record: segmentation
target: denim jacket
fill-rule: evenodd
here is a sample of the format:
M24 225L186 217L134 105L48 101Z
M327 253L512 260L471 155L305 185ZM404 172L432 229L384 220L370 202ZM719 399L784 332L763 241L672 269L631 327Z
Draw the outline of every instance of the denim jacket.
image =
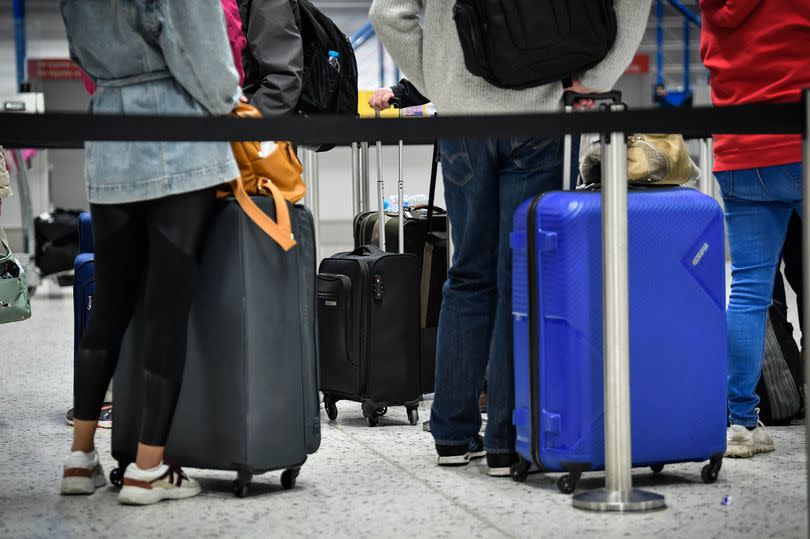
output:
M61 0L61 7L73 60L86 71L98 86L91 103L92 113L115 114L225 115L232 111L241 93L228 41L220 2L216 0ZM203 189L231 180L239 174L228 143L149 142L88 142L85 146L85 166L90 202L98 204L126 203L158 198Z

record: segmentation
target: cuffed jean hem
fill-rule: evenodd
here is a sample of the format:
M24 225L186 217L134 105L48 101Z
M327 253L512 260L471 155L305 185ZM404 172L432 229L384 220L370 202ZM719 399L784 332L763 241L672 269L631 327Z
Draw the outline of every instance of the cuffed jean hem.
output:
M516 454L517 452L514 447L510 448L498 447L500 448L493 448L489 446L485 443L484 448L487 453L496 454Z
M460 441L456 440L448 441L444 441L434 440L436 445L447 446L453 446L451 447L460 446L468 446L472 443L473 439L466 441Z
M750 420L746 421L747 420L737 420L733 418L730 418L729 421L730 425L737 425L742 426L748 428L755 428L758 424L756 419L751 423L749 424Z

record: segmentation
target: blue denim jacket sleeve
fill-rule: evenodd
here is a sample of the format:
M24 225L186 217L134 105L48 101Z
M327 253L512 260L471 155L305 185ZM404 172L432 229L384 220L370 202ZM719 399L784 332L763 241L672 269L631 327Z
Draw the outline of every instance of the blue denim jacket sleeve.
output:
M176 80L212 115L222 115L230 113L237 104L241 91L238 84L238 75L234 66L220 1L211 0L172 0L157 3L162 25L158 41L169 69Z

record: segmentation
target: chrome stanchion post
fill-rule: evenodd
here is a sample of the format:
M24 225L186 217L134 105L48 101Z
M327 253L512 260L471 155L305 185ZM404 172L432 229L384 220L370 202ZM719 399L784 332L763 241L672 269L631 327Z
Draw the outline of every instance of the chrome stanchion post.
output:
M803 287L803 311L805 315L805 321L810 311L810 286L808 286L806 277L810 271L810 89L806 89L803 96L803 170L803 199L802 203L803 213L803 236L802 245L803 251L805 283ZM805 380L810 380L810 360L808 356L807 347L803 349L804 358ZM810 414L806 414L806 435L810 440ZM808 479L806 483L807 493L807 500L810 500L810 468L808 468ZM810 444L806 444L807 462L810 462ZM806 406L810 403L810 398L805 394ZM810 518L810 512L807 517Z
M353 216L358 215L361 211L360 191L359 158L359 152L358 143L351 143L351 156L352 178L352 204Z
M610 133L609 142L603 152L602 175L603 280L604 376L605 488L576 495L572 500L575 508L599 511L640 511L661 508L665 505L663 496L632 488L631 470L632 466L630 411L628 253L628 238L626 141L623 132ZM624 105L612 105L610 110L624 110Z
M570 164L572 163L571 157L572 149L572 135L567 132L564 136L563 176L563 190L572 191L574 186L571 184L572 173ZM564 112L569 113L573 111L573 107L567 105Z
M319 184L318 157L317 152L309 149L303 149L303 165L304 179L307 189L305 197L305 204L312 214L313 218L313 230L315 245L316 260L318 259L320 234L319 233L320 216L319 211Z
M700 191L707 195L714 197L714 186L713 167L714 163L713 144L713 137L700 140L700 170L701 174L700 185Z

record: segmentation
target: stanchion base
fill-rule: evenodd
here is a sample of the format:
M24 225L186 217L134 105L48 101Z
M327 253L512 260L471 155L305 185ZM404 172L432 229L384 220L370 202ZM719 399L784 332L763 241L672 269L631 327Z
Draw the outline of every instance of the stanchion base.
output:
M579 509L595 511L637 512L661 509L665 508L665 498L660 495L637 489L632 489L626 493L615 491L609 491L603 488L578 494L573 497L573 506Z

